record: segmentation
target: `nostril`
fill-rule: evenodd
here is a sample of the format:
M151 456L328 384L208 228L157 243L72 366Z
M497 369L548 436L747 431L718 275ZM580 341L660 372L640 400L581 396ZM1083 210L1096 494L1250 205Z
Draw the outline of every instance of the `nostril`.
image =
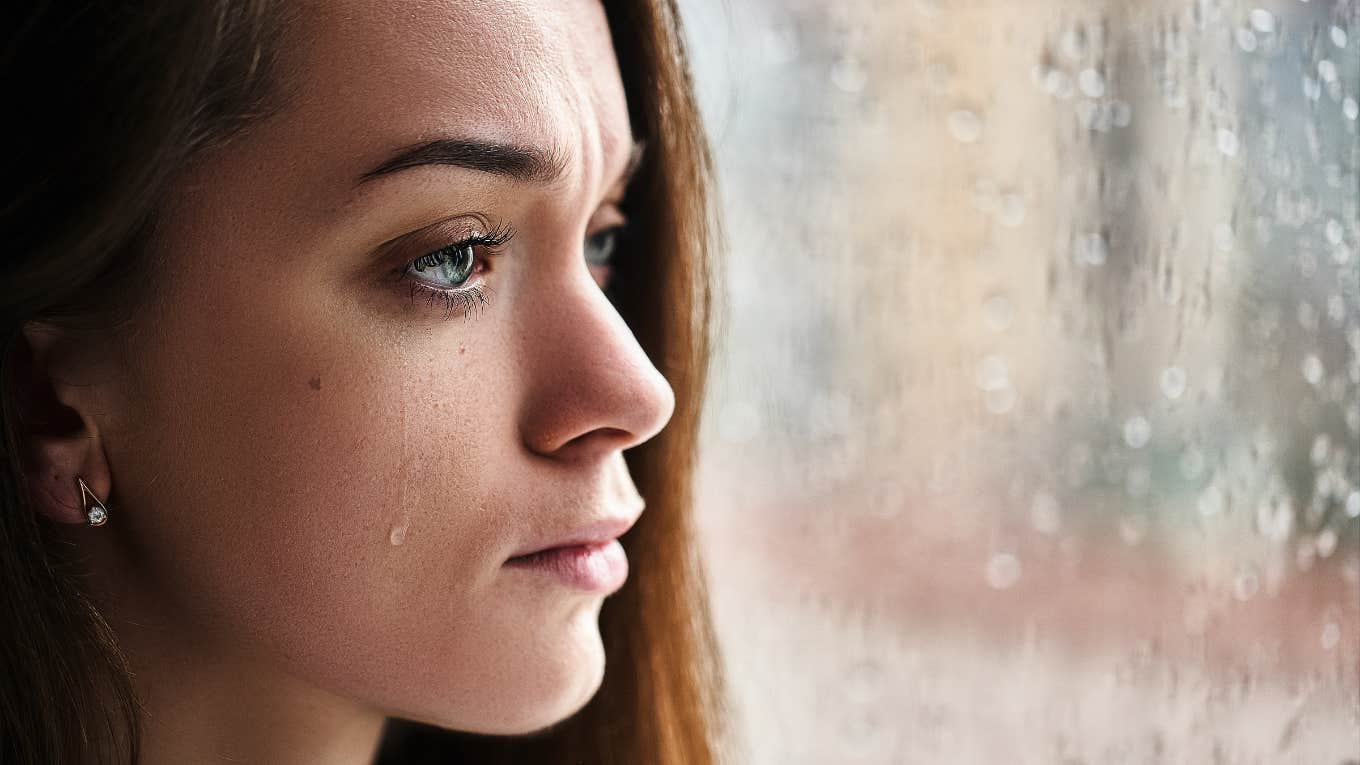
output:
M632 445L636 440L634 435L625 430L611 427L600 427L575 437L566 442L561 448L561 452L576 454L584 452L605 452L615 449L626 448Z

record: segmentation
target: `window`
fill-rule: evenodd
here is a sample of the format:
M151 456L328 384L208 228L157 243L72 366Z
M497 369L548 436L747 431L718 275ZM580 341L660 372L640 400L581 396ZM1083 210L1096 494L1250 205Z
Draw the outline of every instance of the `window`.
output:
M750 763L1346 762L1360 757L1360 54L1360 5L1348 0L1081 2L823 2L683 0L692 60L720 171L728 237L725 328L707 410L699 516L719 626Z

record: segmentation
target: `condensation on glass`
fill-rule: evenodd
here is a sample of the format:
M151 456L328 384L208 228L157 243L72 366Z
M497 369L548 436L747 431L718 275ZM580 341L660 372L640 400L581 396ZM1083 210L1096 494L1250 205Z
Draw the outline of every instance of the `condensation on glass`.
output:
M682 0L699 88L720 171L728 240L723 338L706 415L699 524L747 763L1353 763L1360 757L1360 2L1326 0L1113 2Z

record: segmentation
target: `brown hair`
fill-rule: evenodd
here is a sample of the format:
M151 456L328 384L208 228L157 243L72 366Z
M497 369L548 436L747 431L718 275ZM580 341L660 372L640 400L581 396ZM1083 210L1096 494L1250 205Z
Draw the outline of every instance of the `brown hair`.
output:
M228 140L280 102L271 44L286 21L284 10L260 1L97 0L39 7L7 25L2 64L15 98L31 116L23 152L9 152L0 227L8 246L0 265L5 284L0 299L0 601L0 674L0 761L26 763L137 762L139 705L116 636L82 592L80 567L55 547L28 501L24 465L26 432L60 424L36 421L21 325L31 321L98 337L136 309L138 276L153 266L147 237L169 177L202 150ZM703 765L721 760L726 693L691 521L691 480L706 371L714 231L710 195L711 165L695 105L674 0L605 1L635 131L649 149L627 203L642 258L623 258L616 269L614 300L641 344L676 392L676 411L662 434L625 455L649 510L622 541L637 565L622 589L605 601L599 623L609 661L602 688L581 712L537 735L521 737L480 736L392 720L379 752L378 763L641 763ZM13 83L16 72L41 72L45 75Z

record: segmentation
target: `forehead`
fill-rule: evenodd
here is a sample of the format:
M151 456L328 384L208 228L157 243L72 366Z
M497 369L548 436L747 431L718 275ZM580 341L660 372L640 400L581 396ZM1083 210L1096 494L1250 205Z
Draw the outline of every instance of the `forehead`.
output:
M604 11L598 0L435 0L314 0L301 3L282 45L281 71L287 73L289 107L280 117L316 145L371 158L397 144L445 136L472 138L560 150L569 160L569 171L593 181L627 159L632 140L625 100Z

